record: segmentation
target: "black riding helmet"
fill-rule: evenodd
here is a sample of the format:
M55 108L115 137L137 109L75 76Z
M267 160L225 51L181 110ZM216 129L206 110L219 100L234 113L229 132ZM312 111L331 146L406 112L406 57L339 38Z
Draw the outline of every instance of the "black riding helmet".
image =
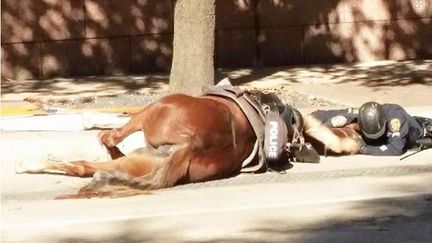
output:
M376 102L368 102L364 104L359 108L358 120L361 131L364 137L368 139L375 140L381 137L385 133L386 129L386 121L384 117L384 112L380 104Z

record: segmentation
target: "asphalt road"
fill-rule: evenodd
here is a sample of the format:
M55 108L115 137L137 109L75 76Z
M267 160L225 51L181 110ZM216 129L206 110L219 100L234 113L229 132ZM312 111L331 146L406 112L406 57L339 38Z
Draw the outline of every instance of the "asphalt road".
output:
M155 191L150 194L126 198L79 200L52 200L57 195L74 192L90 179L69 177L61 175L29 174L14 174L15 165L21 162L49 158L60 160L79 158L93 160L103 160L107 156L95 139L96 130L88 132L66 133L43 132L39 133L3 133L1 149L2 179L2 242L205 242L406 242L431 242L432 234L432 150L425 151L401 161L396 157L353 156L334 158L323 158L320 164L294 164L287 174L267 173L259 175L242 175L224 180L180 186L174 188ZM140 143L140 133L121 144L125 151L131 150Z

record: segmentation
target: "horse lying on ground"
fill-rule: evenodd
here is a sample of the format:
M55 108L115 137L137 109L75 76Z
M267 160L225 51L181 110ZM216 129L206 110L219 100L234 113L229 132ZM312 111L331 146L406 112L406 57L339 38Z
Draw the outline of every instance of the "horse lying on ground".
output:
M169 95L147 106L133 116L129 122L122 127L110 130L104 130L99 133L98 138L101 145L105 146L113 160L102 162L75 161L71 162L40 162L38 169L24 170L20 172L37 172L60 171L70 176L89 177L93 176L92 182L80 190L78 194L65 196L61 198L86 198L98 196L108 196L112 197L142 194L147 190L171 187L180 184L200 182L230 177L236 175L249 166L256 166L251 172L265 171L270 165L256 167L259 163L257 144L260 136L243 109L244 103L238 102L228 97L210 93L199 97L195 97L179 94ZM329 129L312 116L305 116L303 125L300 129L306 140L312 142L320 154L324 154L325 149L337 154L352 154L358 152L358 135L354 128ZM128 136L137 131L144 131L146 146L138 149L125 156L116 146ZM259 103L250 93L244 92L236 96L250 95L251 99ZM283 163L289 163L285 157Z

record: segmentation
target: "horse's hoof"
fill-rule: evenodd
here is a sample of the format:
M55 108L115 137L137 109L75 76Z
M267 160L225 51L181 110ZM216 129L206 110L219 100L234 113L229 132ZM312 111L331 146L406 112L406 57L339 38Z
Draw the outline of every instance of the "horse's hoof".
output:
M26 173L37 173L43 171L43 169L47 166L43 163L34 161L33 162L25 161L19 161L15 163L15 173L19 174Z
M24 162L16 162L15 165L15 173L17 174L21 174L26 172L27 170L27 169L22 163Z

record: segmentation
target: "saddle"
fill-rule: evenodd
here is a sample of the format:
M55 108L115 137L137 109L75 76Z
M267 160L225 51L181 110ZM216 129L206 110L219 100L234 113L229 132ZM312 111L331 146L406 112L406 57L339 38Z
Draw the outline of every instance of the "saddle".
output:
M290 106L283 103L275 93L265 94L258 91L252 91L248 92L229 85L223 85L221 86L215 86L208 89L203 94L208 95L219 96L231 99L239 106L249 121L257 138L252 153L243 161L241 172L259 172L270 169L271 165L282 159L288 154L288 160L294 161L319 162L319 154L309 145L304 143L304 139L302 135L303 123L302 116L297 110ZM258 160L257 164L252 163L257 156ZM287 138L291 138L289 142Z

